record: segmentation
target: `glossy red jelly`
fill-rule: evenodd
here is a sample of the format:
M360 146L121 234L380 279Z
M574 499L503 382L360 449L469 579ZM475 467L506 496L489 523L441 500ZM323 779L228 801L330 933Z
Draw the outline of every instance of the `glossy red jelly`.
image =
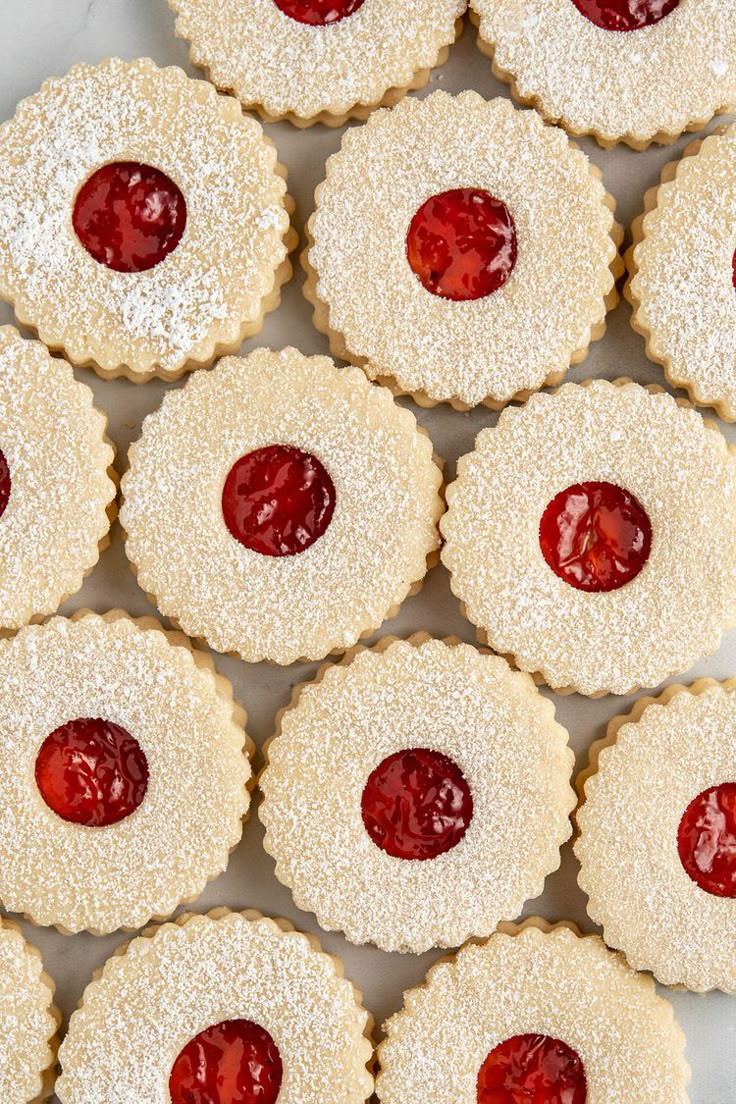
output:
M365 0L274 0L278 8L286 15L298 22L309 25L326 26L339 22L352 15L361 7Z
M726 783L704 790L690 803L683 816L678 829L678 848L681 861L690 878L706 892L712 895L725 898L736 898L736 783Z
M315 456L289 445L271 445L246 454L237 461L229 473L223 490L222 507L225 523L232 536L245 546L263 555L274 556L294 555L304 551L317 541L328 529L334 512L336 497L333 481L323 465Z
M6 510L9 500L11 491L11 479L9 467L4 453L0 449L0 518Z
M517 241L514 220L507 206L484 189L458 188L432 196L417 211L410 224L406 245L409 264L426 290L440 297L456 301L476 300L488 296L503 286L513 271L517 256Z
M539 536L541 549L547 563L558 576L577 589L592 592L612 591L626 585L641 571L648 559L651 550L652 532L649 517L639 501L629 492L609 482L587 482L572 485L561 492L548 504L541 519Z
M80 242L96 261L113 270L126 273L142 272L155 267L178 246L186 228L187 210L183 194L173 180L156 168L134 162L115 162L102 167L88 179L79 192L73 209L73 225Z
M279 1095L283 1072L279 1051L270 1034L259 1025L244 1019L234 1019L209 1027L189 1042L176 1059L169 1080L170 1104L275 1104Z
M572 0L578 10L588 19L598 27L610 31L627 32L656 24L678 7L680 0Z
M144 753L135 738L126 730L117 724L97 718L84 718L71 721L54 730L43 743L36 759L35 772L37 786L46 804L63 820L90 827L101 827L114 824L131 815L142 804L148 785L148 764Z
M370 775L363 792L361 804L363 822L370 837L376 845L391 856L404 859L429 860L455 847L465 835L473 816L473 798L469 787L459 767L446 755L428 749L416 748L395 753L383 760Z
M484 1061L478 1076L477 1099L479 1104L586 1104L587 1086L583 1064L577 1053L565 1043L549 1036L536 1034L524 1034L512 1037L495 1047Z
M734 288L736 289L736 250L733 255L732 263L733 273L732 279Z

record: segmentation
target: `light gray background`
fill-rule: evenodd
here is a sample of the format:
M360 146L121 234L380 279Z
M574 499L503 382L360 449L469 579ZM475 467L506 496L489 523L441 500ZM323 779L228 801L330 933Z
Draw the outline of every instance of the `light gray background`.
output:
M127 58L148 54L161 64L180 64L192 73L185 44L174 37L174 19L164 0L0 0L0 120L11 116L18 100L33 93L47 76L63 74L76 61L95 62L111 54ZM670 994L688 1038L688 1055L693 1068L692 1104L732 1104L736 1099L736 999L719 994L703 996L677 992ZM235 908L250 906L287 917L306 930L318 931L314 918L297 910L288 891L275 880L272 860L261 850L261 828L254 814L226 873L210 885L195 907L203 909L224 903ZM351 947L339 934L322 935L325 947L344 956L347 973L358 983L378 1023L401 1006L403 989L418 983L440 951L419 957L387 955L375 949ZM66 1017L72 1012L88 979L124 937L65 936L25 925L28 936L39 946L58 987L58 1001ZM271 733L274 715L289 699L292 685L310 676L317 665L296 665L287 669L246 665L232 658L217 657L218 668L231 679L250 716L249 731L259 744ZM322 178L325 159L339 147L341 133L321 126L301 132L284 123L267 128L289 170L289 190L296 200L299 231L311 211L314 188ZM604 172L606 185L618 200L618 217L627 227L641 208L644 191L657 181L661 167L687 143L686 138L670 149L602 151L588 139L581 144ZM143 417L158 406L167 385L157 382L138 387L125 381L104 382L85 369L76 375L94 389L97 405L108 413L121 473L125 468L127 444L138 437ZM632 376L637 380L662 382L661 371L646 360L642 342L629 327L629 307L622 303L610 318L608 334L570 378ZM135 616L153 612L130 572L116 524L113 543L82 590L62 611L68 613L85 605L101 611L119 605ZM420 628L442 636L452 632L471 642L475 636L450 592L444 568L436 567L419 595L405 603L400 614L381 631L403 634ZM244 346L294 344L307 353L328 352L326 340L313 330L298 273L285 291L280 310L268 316L262 334ZM482 408L466 416L441 407L428 411L415 408L419 421L429 430L438 452L448 459L447 477L452 478L456 458L471 449L476 432L495 421L495 415ZM475 31L467 27L447 66L435 72L430 87L458 91L471 86L488 97L507 94L475 46ZM556 700L558 719L569 728L581 763L590 743L601 736L610 717L630 709L631 699L610 698L593 702L573 696ZM567 846L561 870L548 879L544 895L526 909L554 919L571 918L589 929L584 898L576 886L576 862ZM687 673L686 681L705 674L719 678L736 675L736 632L725 639L719 653ZM0 305L0 322L12 321L12 312ZM728 439L736 441L736 431L726 428Z

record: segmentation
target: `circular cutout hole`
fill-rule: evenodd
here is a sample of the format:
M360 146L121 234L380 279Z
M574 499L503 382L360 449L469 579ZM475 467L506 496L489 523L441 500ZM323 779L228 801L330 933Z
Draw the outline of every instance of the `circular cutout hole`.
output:
M682 817L678 830L678 849L681 862L689 877L702 889L711 895L726 898L736 898L736 783L729 782L704 790L690 803Z
M290 18L303 24L318 26L328 26L341 21L352 15L361 8L365 0L274 0L278 8Z
M190 1041L179 1054L173 1066L169 1082L170 1104L275 1104L279 1095L283 1073L279 1051L270 1034L260 1025L244 1019L235 1019L222 1022L206 1029Z
M134 273L146 271L156 266L175 250L184 234L187 218L186 202L180 189L172 179L156 168L135 162L114 162L101 167L83 185L76 199L73 212L73 225L78 238L89 254L102 265L117 272Z
M471 822L473 814L473 799L468 783L456 763L444 754L424 748L416 748L394 753L383 760L371 773L362 793L361 809L364 826L373 842L382 850L393 857L411 860L430 860L454 848L463 838Z
M494 1048L483 1063L478 1076L477 1104L586 1104L587 1084L583 1064L577 1052L565 1043L546 1035L529 1033L511 1037Z
M617 32L628 32L656 24L677 8L681 0L572 0L579 12L600 29Z

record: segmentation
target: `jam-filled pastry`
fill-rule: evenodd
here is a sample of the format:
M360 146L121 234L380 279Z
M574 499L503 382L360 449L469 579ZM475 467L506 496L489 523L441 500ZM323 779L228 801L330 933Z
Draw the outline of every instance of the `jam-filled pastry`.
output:
M103 616L88 613L24 628L12 640L0 641L0 900L7 909L72 934L86 929L96 934L140 927L150 919L168 917L181 902L197 897L210 879L225 870L231 849L239 842L249 800L251 746L243 730L244 712L233 700L231 688L207 656L193 651L184 635L164 632L153 618L135 621L119 610Z
M670 143L686 130L698 130L718 113L736 108L736 7L722 0L471 0L471 18L479 27L479 48L491 57L495 76L509 83L515 99L538 109L547 120L561 123L571 134L591 134L606 148L620 141L641 150L653 142Z
M123 479L122 523L126 533L126 550L142 586L162 612L192 637L203 638L217 651L232 652L251 662L267 659L282 665L345 651L395 613L403 599L419 587L437 550L441 475L429 437L418 429L414 414L398 405L387 390L373 386L357 368L338 369L328 357L307 357L291 347L279 352L259 348L244 358L225 358L212 372L195 375L184 388L167 395L159 411L146 418L140 440L130 450L130 469Z
M4 917L0 921L0 1098L4 1104L40 1104L51 1096L53 1089L56 1053L58 1042L56 1035L62 1017L53 1002L55 989L53 981L44 970L40 952L26 941L18 924Z
M190 915L140 936L113 956L87 988L60 1051L62 1074L56 1088L61 1104L90 1104L91 1100L119 1104L331 1104L363 1104L373 1091L373 1077L366 1066L372 1061L371 1018L362 1006L360 992L343 976L341 960L324 952L315 936L295 931L287 921L265 918L253 910L237 914L222 908L205 915Z
M246 108L255 108L269 120L287 119L301 128L319 122L338 127L351 118L365 118L376 106L395 104L407 91L426 85L432 68L446 62L450 45L461 31L467 0L227 0L168 0L177 15L176 32L191 43L191 58L219 88L236 95Z
M0 327L0 635L55 612L63 601L81 588L85 575L96 566L101 551L109 544L109 528L116 511L116 483L112 467L115 451L106 434L107 418L94 407L92 390L75 379L69 364L51 357L39 342L23 340L13 326Z
M97 66L75 65L65 77L48 80L39 91L19 105L15 117L0 130L0 297L11 303L20 322L34 329L49 347L62 351L75 364L92 366L103 378L124 375L138 383L157 375L172 380L189 369L207 365L261 329L264 312L278 305L281 284L292 274L287 252L296 242L288 223L290 205L275 148L255 119L244 116L235 98L219 96L209 83L191 80L178 67L158 68L149 58L127 62L111 58Z
M364 126L345 133L341 149L329 159L307 230L309 244L302 257L307 273L305 293L314 307L314 325L329 336L333 354L363 367L367 374L426 405L445 401L462 410L483 402L495 407L562 378L571 364L584 360L591 342L604 335L606 311L617 301L615 278L624 268L617 249L622 234L613 217L614 201L605 191L598 172L560 129L546 126L535 112L517 110L507 99L485 100L473 91L454 96L438 91L424 100L409 98L390 111L376 112Z
M553 925L534 917L519 926L505 925L485 942L468 944L453 958L443 959L431 969L424 985L406 992L404 1008L386 1023L387 1038L377 1051L381 1067L376 1088L382 1104L425 1104L429 1101L452 1101L456 1104L670 1104L686 1104L690 1071L684 1056L685 1036L676 1024L671 1005L657 994L651 977L635 973L620 955L608 950L598 935L582 936L572 924Z
M584 385L566 384L557 393L534 395L524 407L504 410L496 427L480 432L473 451L459 462L457 480L448 488L448 511L443 520L443 559L451 574L451 585L483 640L496 651L513 656L519 668L538 674L554 689L574 689L586 695L624 694L640 686L654 686L717 649L722 632L736 623L736 460L718 429L665 393L655 393L630 381L594 381Z
M736 748L732 737L736 726L736 682L717 683L704 678L690 687L670 686L661 697L640 699L630 714L613 719L606 738L592 747L589 769L580 777L582 806L577 813L579 837L574 848L581 863L580 885L590 898L588 913L603 927L606 943L622 950L634 968L652 972L662 983L703 991L716 988L736 992Z
M259 782L264 795L260 816L266 828L265 848L276 860L276 876L292 889L299 908L315 912L322 929L342 929L353 943L374 942L385 950L422 952L434 946L457 946L468 937L489 935L501 919L518 915L525 901L541 893L546 875L559 866L560 848L570 835L569 815L575 802L569 782L573 759L565 729L555 722L553 706L538 692L528 675L511 671L506 661L454 640L440 641L421 633L405 641L388 638L371 650L358 649L346 664L326 666L317 681L298 688L292 706L280 716L279 731L267 748L268 765Z
M663 171L660 185L647 192L644 214L633 223L633 245L626 257L631 276L626 293L633 306L632 325L646 340L648 357L663 365L670 384L685 388L694 403L712 406L724 420L736 421L736 328L733 323L736 306L736 243L733 230L736 220L736 126L732 126L687 146L683 159L668 164Z

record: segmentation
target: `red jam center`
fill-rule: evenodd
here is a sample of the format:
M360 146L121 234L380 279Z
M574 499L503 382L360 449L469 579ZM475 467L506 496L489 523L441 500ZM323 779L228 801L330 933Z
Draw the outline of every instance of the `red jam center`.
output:
M656 24L678 7L680 0L572 0L576 7L583 15L598 27L611 31L627 32Z
M409 264L426 290L440 297L456 301L476 300L487 296L499 289L508 279L515 266L517 255L517 242L514 220L506 205L486 191L472 188L459 188L434 195L421 206L411 221L406 244Z
M167 175L155 168L134 162L115 162L104 166L95 172L82 187L77 197L73 212L73 225L80 242L96 261L118 272L130 273L146 271L156 266L177 247L183 235L187 219L186 202L180 189Z
M732 278L734 287L736 290L736 250L733 255L732 264L733 270L733 274Z
M686 872L697 885L711 895L727 898L736 898L736 783L726 783L704 790L693 800L685 811L678 829L678 848L681 861Z
M564 1042L545 1035L523 1034L508 1039L493 1049L484 1062L479 1073L477 1095L478 1104L585 1104L587 1092L586 1078L582 1061L576 1052Z
M148 785L148 765L145 755L135 738L121 726L101 719L82 718L68 722L52 732L43 743L36 759L35 772L37 786L46 804L63 820L91 827L101 827L117 823L132 814L142 804Z
M334 24L352 15L361 7L365 0L274 0L277 6L284 14L297 21L304 24L322 26Z
M473 799L468 784L458 766L447 756L429 749L416 748L395 753L383 760L370 775L363 792L361 804L363 822L370 837L376 845L391 856L404 859L429 860L455 847L464 836L473 817Z
M169 1080L170 1104L275 1104L279 1095L282 1079L282 1064L278 1048L269 1033L259 1025L244 1019L224 1021L203 1031L188 1043L176 1059Z
M622 587L635 578L648 560L651 548L652 532L649 517L637 499L627 491L611 483L593 481L573 485L561 492L548 504L541 519L539 537L542 552L547 563L558 576L577 589L592 592L612 591Z
M336 493L332 479L320 461L314 456L295 447L286 445L272 445L255 450L240 458L229 472L223 489L222 507L225 523L232 536L249 549L268 556L287 556L304 552L327 531L334 512Z
M11 479L9 467L4 454L0 449L0 518L4 514L9 501L11 490Z

